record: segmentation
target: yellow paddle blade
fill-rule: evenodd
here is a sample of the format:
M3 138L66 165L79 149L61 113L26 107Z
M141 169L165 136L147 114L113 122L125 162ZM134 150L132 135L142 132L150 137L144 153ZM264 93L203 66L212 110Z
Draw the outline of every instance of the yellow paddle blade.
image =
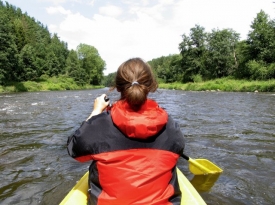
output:
M223 170L213 163L206 159L193 159L189 158L189 168L190 172L194 174L195 175L201 175L214 174L221 173Z
M199 175L194 175L193 179L190 180L191 184L194 186L197 191L202 192L209 191L213 186L218 179L221 173L213 173L215 174Z

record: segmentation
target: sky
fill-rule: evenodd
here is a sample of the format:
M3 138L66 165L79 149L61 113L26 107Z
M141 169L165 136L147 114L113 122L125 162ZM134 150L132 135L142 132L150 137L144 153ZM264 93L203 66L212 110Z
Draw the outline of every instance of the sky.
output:
M139 57L147 61L172 54L179 54L178 46L181 43L183 34L189 36L191 28L194 28L196 24L204 27L206 32L210 32L214 29L231 29L240 34L241 40L246 39L252 22L260 11L262 10L269 15L270 19L275 19L275 5L274 0L1 0L17 7L21 8L22 12L27 14L48 27L51 34L57 33L61 40L68 43L68 48L76 50L77 46L81 43L93 46L98 50L99 54L106 64L105 75L116 71L120 64L129 59L135 57Z

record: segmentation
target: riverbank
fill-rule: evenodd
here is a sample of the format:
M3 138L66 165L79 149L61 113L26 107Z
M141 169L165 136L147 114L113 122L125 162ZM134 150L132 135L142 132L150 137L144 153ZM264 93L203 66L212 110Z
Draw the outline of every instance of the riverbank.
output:
M84 85L83 86L79 85L77 85L75 81L71 78L63 77L53 77L51 78L42 78L37 81L32 81L20 82L10 83L9 85L5 86L0 86L0 93L4 93L23 92L27 92L44 91L48 91L69 90L79 90L92 89L101 88L105 86Z
M204 82L188 83L187 84L177 83L166 84L162 83L159 84L159 88L166 89L184 90L189 91L216 91L237 92L275 92L275 79L270 80L266 81L255 81L239 80L223 78Z
M238 92L275 92L275 79L270 80L266 81L257 81L237 80L225 78L202 82L188 83L184 84L180 83L169 83L171 84L163 83L159 83L159 88L164 89L170 89L190 91L215 91ZM59 77L52 77L54 78L41 79L37 81L16 82L6 86L0 86L0 93L24 92L45 91L70 90L76 90L95 89L104 87L104 86L82 85L84 86L77 85L75 81L71 78Z

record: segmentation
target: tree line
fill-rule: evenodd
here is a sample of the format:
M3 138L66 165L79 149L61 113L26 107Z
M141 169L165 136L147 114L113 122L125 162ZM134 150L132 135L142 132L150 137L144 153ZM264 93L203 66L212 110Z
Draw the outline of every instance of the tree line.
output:
M259 80L275 79L275 21L270 19L265 12L261 10L253 21L246 40L240 40L240 35L232 29L214 29L210 32L205 32L205 28L199 25L195 25L195 27L190 29L189 35L183 34L182 41L179 45L179 54L160 57L152 60L148 62L152 67L159 79L166 83L175 82L195 82L208 80L225 77L231 77L236 79Z
M250 25L251 29L249 32L246 40L240 40L240 34L231 29L214 29L210 32L206 32L204 26L196 25L190 29L190 34L182 34L182 42L179 43L179 53L153 59L147 62L151 65L157 78L162 82L166 83L179 82L183 83L190 82L197 82L226 77L231 77L236 79L259 80L275 79L275 21L270 19L266 13L261 10L257 15ZM63 75L72 78L79 85L91 84L96 85L102 84L106 86L112 86L115 73L104 76L103 74L106 64L95 47L85 44L79 44L75 50L69 50L66 42L60 40L57 34L51 34L46 26L33 18L29 17L27 13L22 13L21 9L0 0L0 85L5 85L11 82L34 81L50 77Z
M266 80L275 78L275 21L270 19L265 12L261 10L253 21L246 40L240 40L240 34L231 29L214 29L210 32L206 32L204 27L197 25L190 29L190 35L182 34L182 42L179 43L179 53L167 56L164 56L148 61L159 81L166 83L179 82L183 83L192 82L199 82L226 77L230 77L235 79L258 80ZM105 85L112 85L113 73L105 77Z
M0 0L0 81L0 85L5 85L11 82L32 81L39 80L41 76L46 77L50 77L62 75L73 78L77 84L81 85L88 84L99 85L103 78L103 71L105 68L105 62L100 56L97 49L91 45L83 44L79 44L75 50L69 50L66 42L60 40L57 34L51 34L46 26L32 18L26 13L22 13L21 9L7 3L4 3Z

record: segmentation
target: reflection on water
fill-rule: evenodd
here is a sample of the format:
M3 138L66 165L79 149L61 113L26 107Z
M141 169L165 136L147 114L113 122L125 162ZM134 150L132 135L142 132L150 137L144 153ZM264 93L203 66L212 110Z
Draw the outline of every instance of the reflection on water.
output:
M202 196L208 204L215 205L221 204L248 205L269 205L274 203L275 183L273 179L275 175L275 151L274 147L275 109L275 95L271 93L234 93L212 92L191 92L161 90L150 96L159 102L178 122L186 138L186 153L193 158L206 158L220 166L224 171L209 191L205 191L212 183L213 179L193 176L188 169L188 162L183 159L179 159L179 166L194 185L204 182L204 187L198 188L202 190ZM0 178L1 182L0 193L0 204L19 204L23 205L52 204L58 204L66 194L87 170L89 163L82 164L70 158L67 153L66 148L67 136L71 134L90 113L92 108L92 103L95 97L104 92L108 89L97 89L99 90L78 91L44 92L9 94L0 94ZM116 93L109 93L112 102L118 98Z

